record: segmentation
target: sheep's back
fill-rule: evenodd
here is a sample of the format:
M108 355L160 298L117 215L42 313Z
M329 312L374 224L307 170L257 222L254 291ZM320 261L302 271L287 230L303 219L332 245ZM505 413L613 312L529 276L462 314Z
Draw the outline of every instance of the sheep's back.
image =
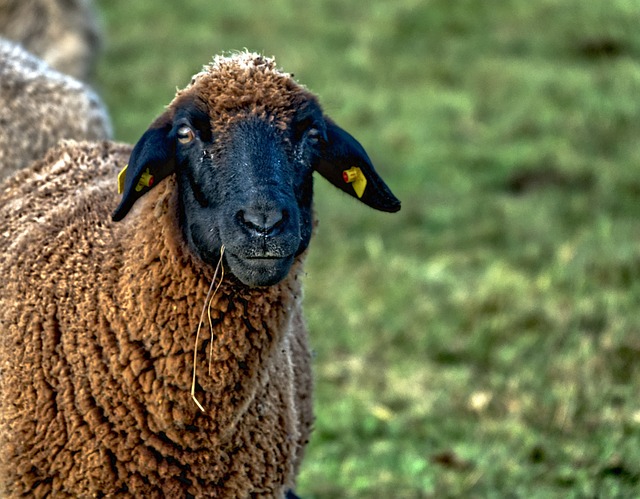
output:
M41 160L0 184L0 251L3 259L0 264L8 271L15 258L35 247L40 251L57 238L63 237L60 230L72 228L74 224L89 225L93 222L97 231L110 219L110 214L117 201L116 182L118 170L126 164L131 147L127 145L108 142L85 143L65 140L60 146L53 149Z

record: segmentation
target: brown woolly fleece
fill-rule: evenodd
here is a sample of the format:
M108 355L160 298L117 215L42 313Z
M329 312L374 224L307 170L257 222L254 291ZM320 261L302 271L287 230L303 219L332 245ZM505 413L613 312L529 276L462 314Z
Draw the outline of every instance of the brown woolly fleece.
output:
M41 60L13 42L0 38L0 169L0 181L35 160L43 157L47 150L62 139L87 140L102 140L111 138L111 123L104 105L98 96L86 85L53 69Z
M202 72L196 74L186 88L177 92L175 99L169 106L169 110L177 106L183 100L199 102L211 117L211 124L213 132L219 135L225 133L233 122L245 119L248 115L255 116L272 123L278 128L285 129L296 112L310 101L315 101L316 97L293 79L290 74L281 72L277 67L274 59L247 52L240 52L231 57L216 56L211 64L204 67Z
M300 305L302 256L282 282L269 288L247 288L227 275L211 306L212 332L206 318L196 346L196 330L213 273L190 254L177 227L177 198L174 177L169 177L137 202L131 214L122 222L112 223L109 216L118 201L115 189L117 172L127 161L132 148L120 144L67 142L49 152L46 158L7 180L0 188L0 492L1 497L278 497L294 486L295 474L312 426L310 359ZM197 351L197 396L207 412L201 412L190 397L194 347ZM212 350L210 375L208 369L210 346Z

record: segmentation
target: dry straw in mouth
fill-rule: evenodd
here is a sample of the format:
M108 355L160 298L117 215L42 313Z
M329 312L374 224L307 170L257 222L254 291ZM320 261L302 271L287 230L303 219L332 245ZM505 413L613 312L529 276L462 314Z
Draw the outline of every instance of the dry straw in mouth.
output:
M193 368L193 372L191 390L191 396L194 402L203 413L206 412L204 408L195 395L198 345L200 332L203 323L205 311L207 311L211 336L209 356L209 376L211 373L211 366L213 350L213 326L211 316L211 304L223 281L224 277L224 268L222 262L225 248L223 244L220 249L220 257L215 270L208 293L207 294L200 318L196 334L194 349ZM221 271L221 276L214 290L214 285L219 271Z

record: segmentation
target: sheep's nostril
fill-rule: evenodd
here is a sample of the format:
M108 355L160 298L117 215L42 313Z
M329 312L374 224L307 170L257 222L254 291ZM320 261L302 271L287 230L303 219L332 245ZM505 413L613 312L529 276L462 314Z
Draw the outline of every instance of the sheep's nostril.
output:
M269 210L241 210L238 215L238 219L247 227L261 234L270 234L285 221L287 214L286 210L274 209Z

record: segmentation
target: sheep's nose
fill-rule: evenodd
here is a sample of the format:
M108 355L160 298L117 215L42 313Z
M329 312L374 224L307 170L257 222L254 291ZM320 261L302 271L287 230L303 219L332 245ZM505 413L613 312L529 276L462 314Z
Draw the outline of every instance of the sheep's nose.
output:
M287 218L287 214L286 210L274 209L269 209L267 210L241 210L238 214L238 218L245 226L262 235L269 235L276 231L284 222Z

